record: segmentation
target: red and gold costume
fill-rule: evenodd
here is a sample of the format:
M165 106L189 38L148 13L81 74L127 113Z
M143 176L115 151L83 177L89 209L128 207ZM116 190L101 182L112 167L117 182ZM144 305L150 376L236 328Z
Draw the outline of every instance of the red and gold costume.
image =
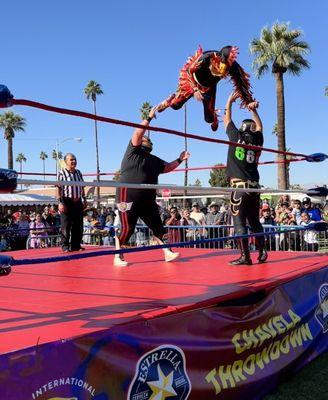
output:
M204 118L206 122L211 123L212 130L216 131L218 127L218 119L215 110L216 88L217 83L222 79L230 77L233 83L235 91L238 95L241 101L241 107L245 107L254 100L250 87L249 76L236 61L238 51L238 47L226 46L219 51L203 51L201 47L196 51L195 55L189 58L181 70L179 76L178 88L175 93L162 102L158 107L159 112L163 111L167 108L170 107L176 110L181 108L185 102L189 100L197 91L201 93L204 110Z

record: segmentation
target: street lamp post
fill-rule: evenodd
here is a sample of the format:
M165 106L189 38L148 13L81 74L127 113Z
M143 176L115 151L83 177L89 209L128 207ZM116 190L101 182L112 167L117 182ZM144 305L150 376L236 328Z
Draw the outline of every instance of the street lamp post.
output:
M58 173L59 159L58 155L59 153L59 146L63 143L67 141L72 140L79 142L83 141L82 140L82 138L78 137L69 137L59 141L60 140L56 139L56 177Z

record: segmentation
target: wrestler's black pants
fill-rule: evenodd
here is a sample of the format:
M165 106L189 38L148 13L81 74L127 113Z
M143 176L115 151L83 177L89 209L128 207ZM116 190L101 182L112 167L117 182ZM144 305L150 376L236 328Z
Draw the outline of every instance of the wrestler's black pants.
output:
M233 218L234 230L236 235L242 235L247 234L247 221L253 233L263 232L263 227L259 220L260 197L259 193L236 192L232 192L230 201L231 205L231 211ZM257 237L255 241L259 249L259 250L263 250L264 244L264 237ZM245 243L248 242L247 239L242 241L245 248Z
M116 200L120 218L121 228L118 238L122 247L127 244L131 236L134 232L138 219L141 218L146 225L151 229L154 235L161 240L162 240L165 231L160 215L159 208L156 202L156 191L145 189L140 190L138 189L118 188L116 195Z
M208 91L209 92L202 93L203 97L202 104L203 102L204 118L206 122L210 123L214 122L217 118L215 110L216 90L216 86L212 86ZM169 101L171 109L177 110L181 108L192 96L184 97L179 92Z
M63 250L78 250L81 248L81 244L83 233L83 205L82 200L74 201L70 198L63 198L63 203L65 207L65 212L60 214L61 224L61 245Z

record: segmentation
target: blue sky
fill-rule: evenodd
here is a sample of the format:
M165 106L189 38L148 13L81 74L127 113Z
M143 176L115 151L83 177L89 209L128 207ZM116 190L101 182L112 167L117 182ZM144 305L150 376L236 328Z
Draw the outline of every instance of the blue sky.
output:
M85 99L83 90L89 80L96 80L102 87L105 95L98 97L98 114L129 121L140 122L139 108L145 100L155 105L175 90L180 68L200 44L204 50L217 49L229 44L240 47L239 63L250 73L254 95L260 102L259 112L263 121L266 147L276 148L276 137L271 133L276 119L275 79L270 73L258 80L251 71L252 57L248 51L250 40L259 36L262 26L270 26L276 21L291 23L291 28L303 29L304 39L312 47L308 58L312 67L299 77L285 76L287 148L299 153L328 152L327 121L328 98L324 96L324 87L328 85L327 68L327 24L328 2L282 1L268 2L251 0L230 2L185 0L160 2L148 1L90 1L80 0L48 2L39 0L14 1L2 3L1 39L2 43L1 83L8 86L16 98L24 98L62 107L92 112L92 104ZM85 173L95 171L95 147L92 121L60 115L25 107L14 107L13 111L25 117L27 122L26 132L17 134L14 143L14 159L20 151L26 155L25 171L42 171L42 163L39 157L41 151L48 152L49 158L46 163L46 172L54 172L55 166L50 156L57 143L71 137L82 137L80 144L70 139L60 144L60 150L77 154L80 169ZM100 168L104 173L119 170L122 156L132 133L131 128L101 123L99 127ZM212 165L226 162L227 146L191 140L189 144L191 167ZM327 183L327 160L323 163L294 163L291 168L291 183ZM199 135L226 139L223 123L215 134L203 120L202 105L192 99L188 103L188 131ZM153 133L154 154L168 161L175 159L183 149L184 139L169 135ZM184 123L183 111L168 110L158 116L154 125L183 131ZM276 166L262 166L260 170L262 185L276 187ZM228 81L218 84L217 107L223 107L232 88ZM189 178L191 184L198 178L204 186L208 185L209 171L192 171ZM183 172L162 176L160 182L183 184ZM7 146L2 138L0 144L1 167L7 167ZM235 106L233 117L237 124L249 114ZM274 155L263 153L261 161L273 160Z

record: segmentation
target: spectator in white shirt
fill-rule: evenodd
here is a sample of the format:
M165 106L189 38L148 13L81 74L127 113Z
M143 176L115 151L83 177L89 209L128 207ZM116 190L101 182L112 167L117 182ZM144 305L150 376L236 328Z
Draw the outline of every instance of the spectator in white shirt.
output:
M304 251L318 251L318 247L317 232L313 230L306 230L305 232L304 230L303 240L304 238L302 249ZM302 212L301 217L302 220L301 225L303 226L307 226L314 222L316 222L310 219L310 215L306 212Z

